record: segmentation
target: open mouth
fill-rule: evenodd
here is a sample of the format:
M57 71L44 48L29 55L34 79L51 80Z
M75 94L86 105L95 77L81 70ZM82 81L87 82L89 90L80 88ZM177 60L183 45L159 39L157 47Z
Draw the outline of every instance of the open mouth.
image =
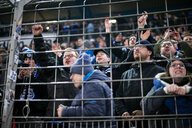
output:
M66 61L67 64L71 63L69 62L71 61Z
M103 58L98 58L98 61L101 61L102 59Z

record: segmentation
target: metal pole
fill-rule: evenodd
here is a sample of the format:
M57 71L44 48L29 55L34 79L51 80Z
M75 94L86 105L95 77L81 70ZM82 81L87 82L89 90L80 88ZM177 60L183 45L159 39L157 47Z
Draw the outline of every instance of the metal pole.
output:
M26 0L24 1L18 1L13 4L15 4L13 24L12 33L10 44L11 44L9 57L9 61L7 77L6 84L5 96L3 109L2 124L2 128L11 128L12 117L14 100L15 90L15 84L17 77L17 67L19 55L19 50L17 44L20 39L21 33L22 18L23 10L24 5L30 1L31 0Z

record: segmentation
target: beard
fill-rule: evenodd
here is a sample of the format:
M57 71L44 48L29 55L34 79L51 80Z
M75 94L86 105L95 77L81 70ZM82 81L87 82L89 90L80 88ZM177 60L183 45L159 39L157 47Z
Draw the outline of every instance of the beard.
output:
M148 57L147 55L138 54L134 54L134 59L137 61L146 61Z

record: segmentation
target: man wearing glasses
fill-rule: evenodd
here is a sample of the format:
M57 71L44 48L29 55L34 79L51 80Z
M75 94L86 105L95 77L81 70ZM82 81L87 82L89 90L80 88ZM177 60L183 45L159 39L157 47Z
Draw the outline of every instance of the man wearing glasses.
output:
M75 86L71 83L70 76L70 69L71 65L75 63L75 62L79 56L77 52L73 49L72 48L68 48L64 50L63 57L63 66L65 67L55 67L51 69L53 71L49 74L49 78L46 78L51 82L60 82L61 84L52 85L48 85L48 98L53 100L54 99L65 99L65 101L59 100L61 101L49 101L46 112L46 116L51 116L56 117L57 115L56 108L60 105L58 104L63 104L67 106L70 106L73 99L78 91L78 89L74 87ZM43 35L42 37L43 27L40 25L34 25L32 28L33 33L34 35L35 51L44 51L49 50L51 49L46 49L46 45L44 42ZM55 58L50 56L46 53L39 53L44 60L44 62L45 64L49 62L51 65L49 66L53 66L57 65L56 62L58 61L56 56ZM44 66L45 65L40 65L40 66ZM66 83L61 83L64 82Z
M168 61L172 58L177 54L181 54L182 53L178 52L177 53L178 45L177 41L173 40L165 39L167 40L162 40L162 42L158 42L154 47L155 50L154 53L155 54L154 59L158 65L164 68L166 67Z
M122 81L117 91L116 96L116 97L120 98L121 97L123 99L117 99L115 103L116 107L116 111L119 116L122 116L122 118L127 119L135 118L136 116L143 115L142 110L140 106L140 102L142 98L142 96L144 96L149 92L153 85L152 83L152 79L157 73L165 71L161 68L162 67L156 65L155 63L151 61L152 55L153 57L153 47L149 41L145 40L141 40L137 42L136 43L134 47L134 52L133 54L135 61L128 70L123 73L121 77L124 81ZM138 121L137 124L132 124L136 126L141 126L141 122ZM129 126L128 122L127 122L123 125ZM130 99L127 97L135 97L134 99ZM143 125L147 127L146 123ZM143 80L147 78L149 80Z

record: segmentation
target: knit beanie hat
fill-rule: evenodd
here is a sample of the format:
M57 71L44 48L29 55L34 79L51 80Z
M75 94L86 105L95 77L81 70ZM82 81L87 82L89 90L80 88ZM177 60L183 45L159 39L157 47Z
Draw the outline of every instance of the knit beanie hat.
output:
M88 40L84 40L83 43L85 47L90 48L91 48L92 42L91 42Z
M91 64L91 59L89 55L85 53L83 53L83 55L82 53L73 65L72 65L70 69L70 73L81 74L87 75L88 73L94 70L93 66ZM84 68L84 73L83 71Z
M31 59L35 60L36 63L35 51L33 50L27 49L29 50L27 50L22 53L26 53L24 54L23 55L23 60L25 60L25 58L33 58Z
M152 44L147 40L140 40L136 42L135 45L135 46L139 44L143 44L146 45L147 49L152 52L151 56L153 56L153 52L154 53Z

